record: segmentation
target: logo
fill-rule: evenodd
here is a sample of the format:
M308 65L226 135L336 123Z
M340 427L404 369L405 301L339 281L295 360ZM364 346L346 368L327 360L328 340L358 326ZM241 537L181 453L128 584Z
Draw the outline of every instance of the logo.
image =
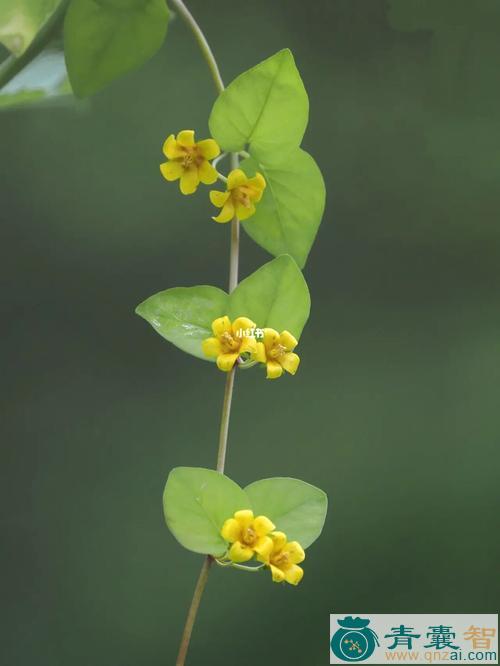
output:
M373 654L375 647L379 645L377 634L368 627L370 619L348 616L341 620L336 620L340 627L334 634L331 640L331 648L335 656L339 659L348 662L358 662L366 660Z
M439 614L435 613L421 614L374 614L354 613L349 614L341 613L330 614L329 652L330 664L346 664L360 662L364 666L405 663L439 666L444 662L457 662L461 666L469 664L478 666L478 662L485 664L498 664L498 617L494 614Z

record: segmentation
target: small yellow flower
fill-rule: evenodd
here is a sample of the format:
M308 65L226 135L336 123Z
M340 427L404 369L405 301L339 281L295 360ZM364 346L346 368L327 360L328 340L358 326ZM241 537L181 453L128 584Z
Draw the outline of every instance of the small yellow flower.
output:
M221 531L221 536L228 542L232 544L228 553L230 559L234 562L238 563L250 560L255 554L263 561L268 561L273 547L273 541L269 535L275 528L275 525L265 516L254 517L252 510L242 510L235 512L234 517L225 521Z
M228 222L235 216L241 220L245 220L255 213L255 204L261 200L266 184L264 177L259 173L249 179L241 169L235 169L230 172L227 181L227 192L222 192L214 190L210 191L210 201L217 207L222 209L219 215L212 218L217 222L223 223Z
M305 553L300 544L296 541L288 542L286 535L282 532L273 532L270 536L273 544L272 549L267 559L262 558L258 555L258 559L266 564L270 568L273 581L279 583L285 581L293 585L298 585L302 579L304 573L302 568L297 565L305 560Z
M249 354L253 358L257 350L257 339L252 335L247 335L246 332L251 332L256 329L256 324L246 317L238 317L232 324L228 316L223 316L213 321L212 328L215 337L205 339L202 343L202 348L205 355L215 358L218 368L223 371L228 372L232 369L238 358L243 354Z
M174 181L180 178L180 190L185 195L194 193L200 182L207 184L213 184L217 179L217 171L209 161L220 155L220 148L214 139L206 139L195 143L194 130L183 130L174 137L173 133L166 140L163 146L163 152L169 160L160 165L161 173L167 181Z
M280 377L285 370L294 376L296 372L300 362L299 356L293 352L298 343L294 336L286 330L280 334L275 330L271 328L263 328L264 342L257 342L257 347L256 358L259 362L266 363L267 369L267 379L274 379Z

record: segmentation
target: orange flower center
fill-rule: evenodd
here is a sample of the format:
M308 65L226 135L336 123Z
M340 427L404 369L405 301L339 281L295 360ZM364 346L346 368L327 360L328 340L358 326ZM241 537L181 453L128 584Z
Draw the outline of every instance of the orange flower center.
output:
M188 150L184 156L183 155L182 161L184 168L188 168L192 166L194 161L194 156L193 152L189 151Z
M287 351L286 347L281 344L277 344L269 351L269 355L272 359L277 360L281 359L285 355Z
M252 204L251 198L251 194L249 189L245 187L236 188L235 197L238 203L242 204L246 208L250 208Z
M221 336L221 343L226 353L233 352L237 351L240 347L240 342L233 337L227 330Z
M200 155L196 146L190 147L183 147L184 155L179 159L186 170L193 166L199 166L203 160L203 157Z
M254 544L256 540L257 536L255 530L250 526L244 530L242 535L242 539L245 544L250 546Z
M273 556L271 559L272 564L278 567L279 568L283 568L287 566L290 562L290 560L289 556L286 552L280 551L280 552Z

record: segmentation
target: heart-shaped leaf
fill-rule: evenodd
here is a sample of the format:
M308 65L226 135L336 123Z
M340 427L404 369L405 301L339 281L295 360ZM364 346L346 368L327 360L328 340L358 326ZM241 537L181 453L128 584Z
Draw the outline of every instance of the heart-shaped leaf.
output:
M322 218L325 202L325 185L320 171L314 159L306 152L301 149L297 149L288 154L284 161L267 166L250 157L241 163L242 169L251 177L258 171L262 172L267 183L262 200L257 204L256 213L242 224L248 235L262 247L275 256L285 253L290 254L300 267L304 266Z
M136 308L136 312L153 326L158 333L182 350L204 360L213 360L204 355L202 348L202 340L212 336L211 324L216 318L226 315L228 310L228 295L222 290L212 286L196 286L194 287L182 287L172 288L158 293L145 300Z
M239 316L247 316L255 322L260 328L269 327L280 331L287 330L298 339L308 318L310 310L310 297L308 287L300 270L293 259L287 255L282 255L264 265L240 283L230 296L229 305L229 316L233 319Z
M257 481L244 488L251 501L255 515L262 514L267 516L275 523L277 530L285 532L289 540L296 540L305 548L309 547L320 535L325 521L328 503L326 494L318 488L298 479L277 477Z
M214 105L209 121L211 134L224 151L239 151L250 145L251 152L262 160L271 162L279 155L283 155L300 145L308 120L309 107L307 94L291 53L288 49L284 49L237 77L220 95Z
M227 545L220 533L225 520L233 516L236 511L251 508L250 502L245 492L234 482L224 475L212 470L201 468L179 467L172 470L167 481L163 497L164 512L167 525L174 536L184 547L197 553L221 556L226 552Z
M64 34L65 51L70 81L76 94L81 97L92 95L120 76L139 67L151 57L160 47L165 37L168 20L168 10L165 0L72 0L65 19Z

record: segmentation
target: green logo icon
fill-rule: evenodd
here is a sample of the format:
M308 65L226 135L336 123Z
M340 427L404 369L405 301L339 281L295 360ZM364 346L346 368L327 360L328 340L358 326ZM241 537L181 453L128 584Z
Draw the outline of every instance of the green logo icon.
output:
M375 647L379 645L377 634L367 626L371 620L357 617L349 616L337 621L340 627L333 635L331 641L331 648L335 656L342 661L351 662L358 662L366 660L373 654Z

